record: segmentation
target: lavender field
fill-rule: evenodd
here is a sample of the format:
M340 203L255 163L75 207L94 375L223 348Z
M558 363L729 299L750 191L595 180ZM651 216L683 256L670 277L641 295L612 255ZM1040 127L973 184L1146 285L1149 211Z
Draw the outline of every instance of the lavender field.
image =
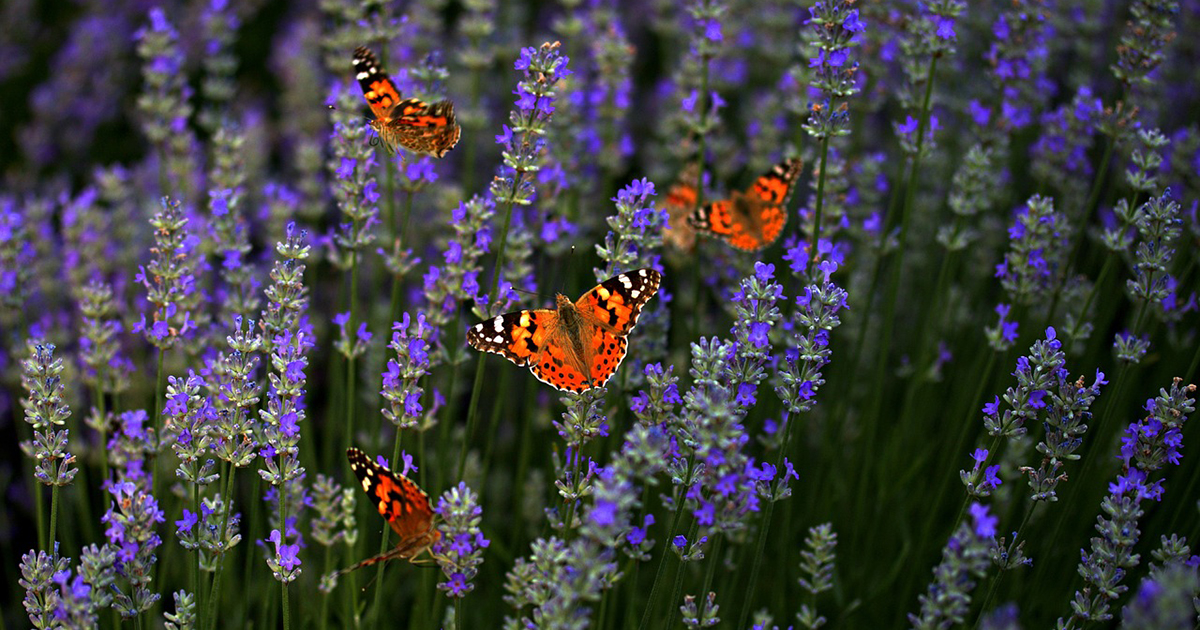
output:
M1200 626L1200 430L1194 422L1200 327L1200 0L1057 0L562 0L555 2L320 0L6 0L0 7L0 558L0 628L304 628L515 629L1113 628L1181 630Z

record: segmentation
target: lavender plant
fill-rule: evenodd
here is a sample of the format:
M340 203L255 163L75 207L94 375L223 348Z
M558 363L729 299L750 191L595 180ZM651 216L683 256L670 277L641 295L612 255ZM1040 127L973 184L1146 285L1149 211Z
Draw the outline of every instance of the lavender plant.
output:
M562 3L331 0L287 6L261 2L128 3L91 0L58 12L9 1L0 15L0 445L0 553L13 586L0 595L0 627L285 627L532 628L787 627L1172 628L1194 626L1200 461L1189 456L1200 340L1200 145L1195 2L924 1L566 0ZM515 354L569 343L584 358L597 350L548 325L538 307L640 267L659 271L662 282L627 338L625 359L603 389L562 395L525 372L471 355L468 326L523 306L499 335ZM439 158L381 153L350 61L359 45L376 51L396 85L391 119L415 134L439 128L413 100L450 100L463 130L459 147ZM749 253L662 227L714 202L741 224L787 213L785 238ZM415 563L381 561L371 575L323 592L322 576L393 546L415 523L436 528ZM423 491L358 482L341 454L352 445L408 470ZM623 320L632 298L611 289L603 304L577 313L598 330ZM802 157L795 204L781 208L768 165Z

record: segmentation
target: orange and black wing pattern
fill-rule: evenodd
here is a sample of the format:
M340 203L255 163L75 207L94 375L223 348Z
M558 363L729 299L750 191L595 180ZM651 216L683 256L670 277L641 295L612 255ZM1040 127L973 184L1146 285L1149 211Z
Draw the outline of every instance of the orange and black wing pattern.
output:
M580 392L604 385L616 371L626 353L628 335L636 323L643 307L657 291L661 282L661 274L653 269L640 269L615 276L594 287L574 303L561 296L557 310L545 309L520 311L504 314L473 326L467 333L468 344L480 350L499 354L519 366L528 367L538 379L562 391ZM563 309L571 312L571 317L563 317Z
M371 51L363 46L355 50L353 62L355 76L374 115L371 125L388 148L394 152L399 146L418 154L427 154L440 158L457 144L462 131L456 122L453 103L445 100L430 104L415 98L401 99L398 89Z
M349 448L347 455L351 468L375 510L386 520L399 537L397 548L409 548L407 553L400 554L400 557L411 558L435 541L437 532L433 530L433 512L428 495L415 483L404 476L394 473L388 468L372 460L361 449Z
M719 200L695 210L688 218L688 223L698 231L720 236L730 245L743 251L757 251L770 245L778 239L786 225L788 215L787 204L801 170L801 159L792 158L775 165L770 171L759 177L746 192L737 191L728 199Z
M667 224L663 229L663 241L680 250L689 251L695 246L695 229L688 223L688 218L696 209L699 198L700 174L698 162L690 162L679 175L677 180L668 190L662 205L668 212Z

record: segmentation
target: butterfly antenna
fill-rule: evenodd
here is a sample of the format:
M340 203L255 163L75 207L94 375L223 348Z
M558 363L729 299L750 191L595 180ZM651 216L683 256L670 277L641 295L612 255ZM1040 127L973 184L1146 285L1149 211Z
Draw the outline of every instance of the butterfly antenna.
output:
M546 301L547 297L540 293L523 289L510 285L509 289L515 292L533 296Z

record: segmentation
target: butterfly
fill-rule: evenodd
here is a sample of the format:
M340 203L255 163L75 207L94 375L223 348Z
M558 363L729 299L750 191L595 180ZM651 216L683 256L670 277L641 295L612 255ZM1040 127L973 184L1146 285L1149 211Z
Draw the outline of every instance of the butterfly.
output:
M716 201L695 210L687 219L688 224L698 231L722 237L729 245L744 251L753 251L765 248L778 239L787 222L788 214L786 206L801 171L802 161L798 158L790 158L776 165L768 172L757 179L746 192L735 191L730 198Z
M438 158L442 157L458 143L461 130L455 119L453 103L447 99L431 105L415 98L401 99L395 84L379 64L374 54L365 47L358 47L355 51L353 61L355 76L375 117L370 124L387 147L394 152L398 146L418 154L428 154Z
M613 375L626 354L627 336L636 324L642 308L658 290L662 274L652 269L638 269L609 278L587 292L574 303L561 293L556 296L556 308L515 311L480 323L467 330L467 341L476 349L501 355L520 367L528 367L539 380L563 391L582 392L594 387L602 387Z
M374 507L382 517L386 519L399 538L396 546L385 553L372 557L332 574L332 579L367 566L396 558L408 559L412 562L441 538L441 533L433 527L434 514L428 495L412 481L369 458L364 452L356 448L348 448L347 455L351 468Z
M698 192L700 183L698 162L690 162L679 175L677 180L668 190L662 205L668 211L668 223L663 229L663 238L665 242L680 250L689 251L693 249L696 241L696 231L688 222L688 217L695 211L699 196Z

